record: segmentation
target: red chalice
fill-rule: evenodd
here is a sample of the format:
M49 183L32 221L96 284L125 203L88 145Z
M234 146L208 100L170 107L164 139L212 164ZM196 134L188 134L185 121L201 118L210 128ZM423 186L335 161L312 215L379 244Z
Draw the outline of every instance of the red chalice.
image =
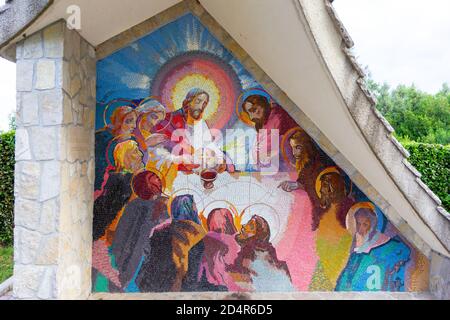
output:
M205 169L201 172L200 176L203 183L204 188L207 189L213 189L215 180L217 179L218 173L216 170L212 169Z

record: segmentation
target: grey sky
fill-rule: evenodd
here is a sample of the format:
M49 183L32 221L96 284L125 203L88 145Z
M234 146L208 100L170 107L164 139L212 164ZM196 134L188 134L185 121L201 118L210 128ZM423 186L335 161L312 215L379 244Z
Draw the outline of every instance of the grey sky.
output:
M415 83L420 89L433 93L439 90L444 82L450 82L450 21L448 17L450 10L450 0L335 0L334 5L356 44L355 51L362 65L368 66L375 80L379 82L387 82L392 85ZM8 116L15 108L15 65L0 58L0 130L6 130L8 126ZM5 0L0 0L1 5Z
M379 82L386 82L393 86L413 83L420 89L432 93L438 92L444 82L450 83L450 0L334 0L334 5L355 43L355 51L362 66L368 66L374 79Z
M9 122L9 115L15 110L16 98L16 85L15 64L8 61L4 59L0 58L0 118L0 130L7 130Z

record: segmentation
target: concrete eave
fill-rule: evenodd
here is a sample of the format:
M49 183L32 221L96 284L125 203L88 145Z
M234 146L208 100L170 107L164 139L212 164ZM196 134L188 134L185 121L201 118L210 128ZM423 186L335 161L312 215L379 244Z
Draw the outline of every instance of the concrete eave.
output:
M442 252L447 255L450 248L450 215L442 206L442 202L421 179L421 174L408 162L409 152L393 137L394 129L376 108L377 101L365 84L366 74L351 51L354 43L342 22L339 18L332 4L332 0L317 1L313 0L295 0L301 5L297 6L303 13L308 22L311 34L335 83L359 129L363 134L367 142L387 172L421 219L433 232L447 252ZM333 37L320 31L324 26L325 21L334 25L334 30L341 40L340 53L336 51L337 46L332 43ZM353 78L353 83L347 80ZM343 81L343 74L347 81Z
M18 37L29 27L53 4L54 0L8 0L5 5L0 8L0 56L9 60L15 62L15 39Z

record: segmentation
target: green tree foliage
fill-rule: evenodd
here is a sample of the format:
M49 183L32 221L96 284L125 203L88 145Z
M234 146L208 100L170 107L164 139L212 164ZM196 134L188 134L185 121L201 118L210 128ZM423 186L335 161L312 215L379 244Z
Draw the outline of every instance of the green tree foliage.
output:
M0 245L11 245L13 240L14 192L14 177L15 155L15 131L11 131L6 133L0 133Z
M379 84L370 79L368 79L368 86L378 99L378 103L377 107L395 129L397 138L402 141L414 141L423 143L447 145L450 144L450 89L448 85L444 84L441 90L436 94L428 94L417 89L414 85L410 86L401 85L392 90L387 84Z
M401 85L392 90L387 84L378 84L369 78L367 82L369 89L374 93L378 100L377 107L395 129L395 134L411 154L409 161L423 174L422 179L441 199L445 208L450 211L450 196L449 192L450 178L450 88L447 84L443 85L441 90L436 94L428 94L417 89L414 85L410 86Z
M450 146L445 146L415 143L404 143L405 147L407 148L411 155L409 159L410 163L414 165L422 175L422 179L430 188L442 201L445 208L450 211Z

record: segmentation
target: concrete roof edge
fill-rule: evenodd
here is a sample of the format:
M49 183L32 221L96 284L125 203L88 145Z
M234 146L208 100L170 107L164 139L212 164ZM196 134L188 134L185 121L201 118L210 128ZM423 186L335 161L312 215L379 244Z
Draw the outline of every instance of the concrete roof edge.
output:
M15 61L15 56L10 49L15 47L12 41L32 25L54 2L54 0L8 0L5 5L0 8L0 56L5 58L11 61Z
M373 133L368 126L358 126L366 138L367 142L390 176L408 201L424 222L440 240L442 245L450 252L450 215L442 206L441 200L422 182L418 176L418 172L407 160L409 157L409 152L397 141L393 135L393 128L383 116L377 112L373 111L369 116L373 122L379 122L380 127L384 127L386 133L383 139L374 140L367 138ZM363 93L372 110L376 110L375 108L377 100L367 87L365 83L365 73L363 69L359 64L351 49L355 45L343 24L332 4L333 0L323 0L327 11L336 31L342 39L342 51L358 76L357 84ZM347 105L350 100L344 98L349 96L346 92L341 92ZM390 152L390 156L381 156L388 148ZM342 91L343 86L338 84L339 91ZM336 82L338 77L333 76ZM354 117L356 123L360 122ZM308 1L302 1L302 3L308 3ZM400 167L403 170L396 170ZM318 51L323 51L320 47ZM349 109L353 108L348 105Z

